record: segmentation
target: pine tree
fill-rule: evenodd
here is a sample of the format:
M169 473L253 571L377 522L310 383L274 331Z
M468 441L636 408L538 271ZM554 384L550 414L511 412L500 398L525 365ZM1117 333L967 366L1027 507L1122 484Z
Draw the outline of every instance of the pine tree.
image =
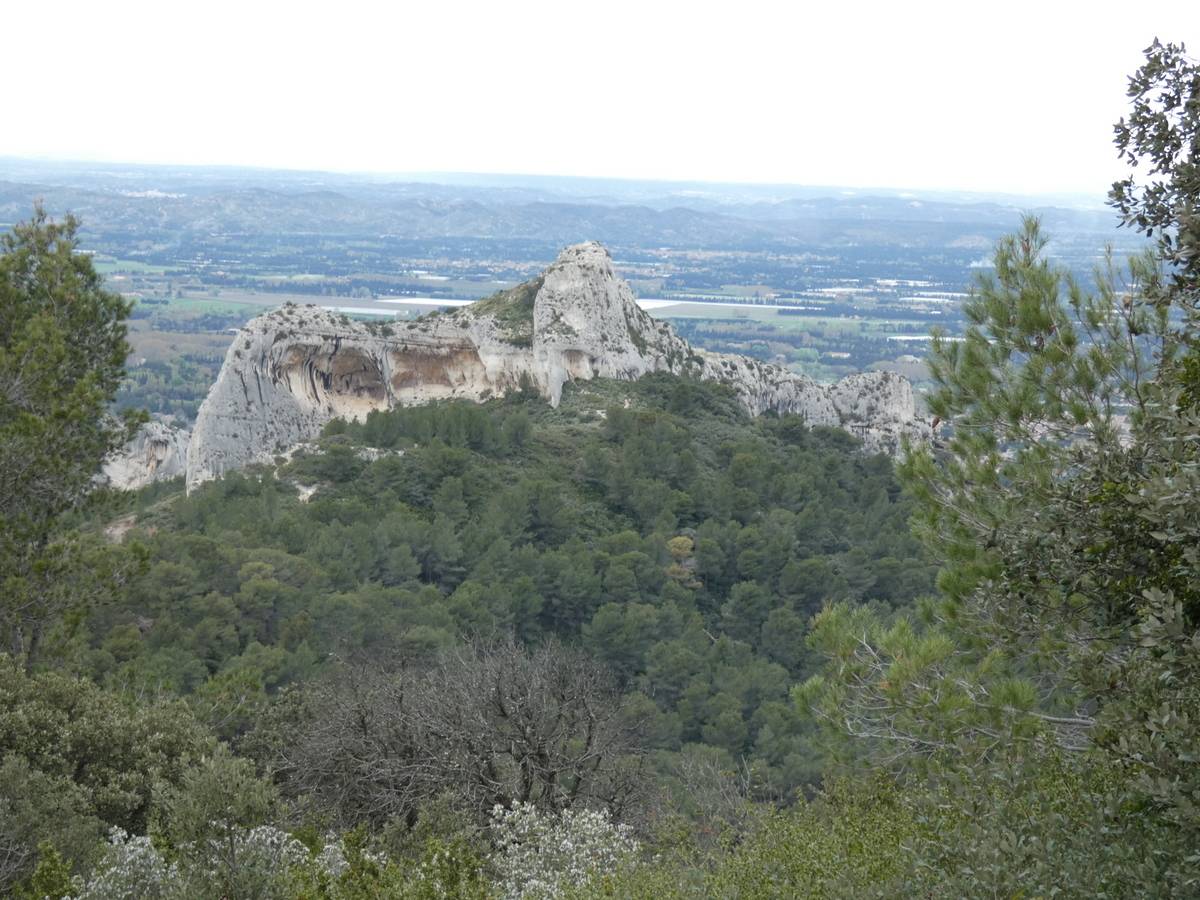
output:
M121 573L111 558L75 538L60 534L57 527L63 515L84 501L107 453L128 438L137 417L116 420L107 413L122 377L128 348L125 322L132 304L104 289L90 257L77 251L78 222L72 217L53 223L39 205L32 219L0 238L0 459L0 623L8 651L31 666L37 659L47 629L64 612ZM84 576L82 581L70 577L72 572Z
M1153 884L1163 897L1194 892L1200 884L1200 860L1186 850L1200 842L1200 726L1194 715L1200 707L1200 353L1197 308L1200 117L1200 67L1177 46L1155 43L1131 83L1135 111L1116 127L1120 154L1152 174L1147 188L1130 179L1113 186L1112 202L1125 221L1154 240L1155 248L1131 260L1123 272L1110 259L1090 291L1044 255L1046 240L1034 218L996 246L993 274L981 278L964 309L968 325L962 340L936 340L928 361L935 386L928 407L945 424L930 447L913 448L900 471L918 502L916 529L942 561L938 594L914 618L885 623L868 611L834 606L819 615L812 642L827 658L826 672L796 692L801 703L840 730L849 758L901 772L921 771L939 785L935 809L966 809L965 821L1010 822L973 843L963 832L950 841L934 836L928 852L944 872L963 864L984 880L958 890L1002 892L1022 846L1068 847L1091 827L1098 846L1115 842L1142 849L1131 855L1095 853L1089 884ZM1051 793L1067 783L1079 784L1071 835L1029 811L1052 808ZM1035 896L1053 886L1023 884L1020 888ZM1004 783L1005 790L991 795L981 785Z

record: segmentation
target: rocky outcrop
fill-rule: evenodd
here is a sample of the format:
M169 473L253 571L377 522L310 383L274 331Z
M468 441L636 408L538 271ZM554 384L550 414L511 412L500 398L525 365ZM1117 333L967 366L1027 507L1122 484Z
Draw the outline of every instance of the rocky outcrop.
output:
M615 273L607 250L593 242L568 247L540 277L469 306L402 323L362 323L319 308L288 306L252 320L233 340L218 378L200 410L187 453L188 489L233 468L268 460L316 434L333 417L360 418L372 410L453 398L483 401L530 383L556 406L566 382L600 377L629 380L661 370L730 384L753 415L771 410L802 415L812 424L847 427L873 449L896 451L903 435L923 436L929 429L916 419L912 389L904 378L888 373L864 373L830 386L753 359L695 350L666 323L654 319L638 307L631 290Z
M133 439L123 447L107 457L102 468L103 479L112 487L128 490L139 489L157 481L170 479L186 474L190 432L159 420L152 420L141 427Z

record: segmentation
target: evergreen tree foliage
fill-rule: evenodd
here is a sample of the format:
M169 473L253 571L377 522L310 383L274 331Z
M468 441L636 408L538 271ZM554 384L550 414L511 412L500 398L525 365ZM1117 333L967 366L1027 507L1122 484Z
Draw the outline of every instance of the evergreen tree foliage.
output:
M45 634L65 612L106 595L126 575L129 568L98 553L57 528L62 515L83 502L106 454L128 438L136 415L119 422L107 413L122 377L127 350L125 323L132 304L105 289L88 256L77 251L77 221L71 217L55 224L39 206L30 222L18 224L0 239L0 457L0 594L0 627L8 652L32 665L38 657ZM78 583L73 575L87 573Z
M1034 219L997 246L993 274L983 277L965 310L970 325L962 342L936 341L929 364L937 387L928 405L947 424L931 448L913 448L900 472L917 499L916 528L942 561L938 599L924 605L919 616L890 619L838 605L819 615L812 640L828 660L825 672L795 693L802 705L841 731L846 758L923 778L931 808L976 809L973 824L950 841L934 832L925 846L945 848L933 871L967 894L1029 892L1181 897L1200 888L1200 862L1188 849L1200 841L1200 730L1193 715L1200 698L1200 410L1197 406L1194 213L1200 200L1194 165L1200 116L1200 68L1177 47L1155 43L1131 85L1135 113L1117 128L1119 150L1158 177L1145 191L1126 181L1114 186L1113 201L1129 222L1158 240L1158 252L1133 259L1123 275L1110 262L1089 292L1044 256L1045 241ZM1033 843L1074 853L1061 871L1031 869L1021 857ZM971 786L981 778L1008 786L994 795Z

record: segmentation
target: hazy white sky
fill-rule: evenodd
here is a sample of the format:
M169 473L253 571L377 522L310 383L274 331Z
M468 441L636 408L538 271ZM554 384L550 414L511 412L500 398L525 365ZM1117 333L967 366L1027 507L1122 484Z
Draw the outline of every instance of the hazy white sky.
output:
M1195 0L886 2L758 0L491 2L282 2L203 0L7 3L3 12L5 81L0 155L390 172L462 171L1102 194L1119 170L1111 144L1111 125L1124 112L1126 80L1155 34L1200 54L1200 8Z

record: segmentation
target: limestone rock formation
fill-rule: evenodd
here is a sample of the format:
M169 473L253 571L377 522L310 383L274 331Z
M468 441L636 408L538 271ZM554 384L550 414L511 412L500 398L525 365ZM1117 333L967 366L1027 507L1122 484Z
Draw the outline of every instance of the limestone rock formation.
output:
M868 448L895 452L903 435L924 436L929 428L916 419L912 389L904 378L888 373L864 373L830 386L753 359L695 350L666 323L654 319L638 307L630 287L615 274L608 251L596 242L569 246L540 277L466 307L431 315L417 321L384 324L356 322L320 308L288 306L253 319L233 340L218 378L200 410L188 450L188 489L233 468L268 460L316 434L333 417L361 418L371 410L451 398L481 401L517 389L525 379L557 406L565 382L599 377L632 380L650 372L663 371L729 383L753 415L769 410L802 414L810 423L846 427L862 437Z
M184 475L187 470L187 456L190 437L190 431L159 420L152 420L141 427L135 437L121 449L109 455L102 468L102 475L109 485L121 489L132 490L144 487L156 481L165 480Z

